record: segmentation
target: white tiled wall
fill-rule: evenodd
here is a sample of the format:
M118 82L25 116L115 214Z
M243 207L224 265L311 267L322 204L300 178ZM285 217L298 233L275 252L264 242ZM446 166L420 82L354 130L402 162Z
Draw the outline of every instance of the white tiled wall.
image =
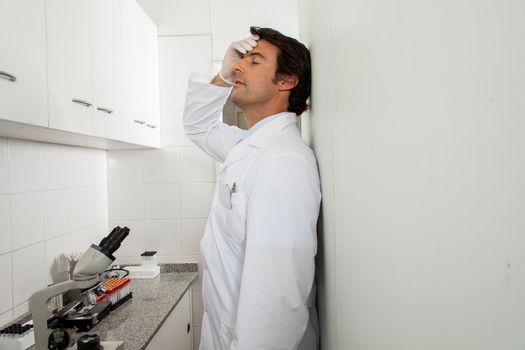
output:
M28 298L36 290L66 277L64 271L67 267L59 257L65 253L85 251L90 244L99 240L108 230L108 213L106 172L106 151L10 139L0 138L0 280L3 286L0 301L0 326L28 310Z
M135 224L147 230L146 239L131 241L135 233L134 229L116 254L121 257L139 256L145 249L159 250L159 256L165 261L180 261L182 256L191 256L200 254L195 247L202 236L203 225L209 213L211 201L215 187L215 162L206 156L189 157L183 162L178 155L197 154L203 152L194 146L171 146L158 150L121 150L108 152L108 201L110 226ZM161 239L157 246L147 237L152 229L158 226L158 222L163 222L170 227L176 227L180 236L183 227L189 229L184 236L186 240L177 240L179 247L168 250L180 252L176 254L162 254L160 250L165 248ZM147 182L146 173L150 174ZM124 262L130 259L119 259ZM183 246L191 247L183 250ZM132 158L133 165L129 164Z
M130 234L116 253L119 262L134 262L139 260L139 254L146 250L158 251L159 261L164 262L198 262L202 271L199 248L215 187L216 171L216 163L188 140L184 134L182 124L182 118L187 80L192 70L210 72L212 67L211 37L204 35L190 36L164 37L159 38L159 55L162 137L162 150L126 150L108 151L107 163L108 175L108 192L109 226L127 225L131 230ZM200 277L193 287L193 321L195 342L194 347L198 348L203 310L202 303L201 282Z

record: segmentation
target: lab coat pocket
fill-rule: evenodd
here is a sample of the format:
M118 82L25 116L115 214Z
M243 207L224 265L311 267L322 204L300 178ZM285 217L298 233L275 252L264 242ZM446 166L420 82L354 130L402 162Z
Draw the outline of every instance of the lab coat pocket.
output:
M241 244L245 240L246 236L246 199L244 193L231 193L231 209L227 210L227 216L226 220L227 230L230 240L231 239L236 243Z

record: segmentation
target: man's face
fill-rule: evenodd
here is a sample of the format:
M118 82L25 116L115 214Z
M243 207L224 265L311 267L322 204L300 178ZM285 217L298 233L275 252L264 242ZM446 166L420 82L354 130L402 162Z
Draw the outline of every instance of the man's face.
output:
M279 92L278 87L274 79L277 67L277 56L280 49L263 39L258 41L257 46L251 51L245 54L242 59L234 64L234 69L235 73L234 78L235 84L230 97L233 102L242 109L259 105L264 104L276 97Z

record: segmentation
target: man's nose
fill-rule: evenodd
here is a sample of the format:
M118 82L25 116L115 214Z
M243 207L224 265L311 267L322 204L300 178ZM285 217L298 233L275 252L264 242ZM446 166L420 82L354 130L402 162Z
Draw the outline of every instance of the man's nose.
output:
M243 71L244 69L242 61L244 61L241 59L239 60L234 62L232 66L233 69L235 73L239 73Z

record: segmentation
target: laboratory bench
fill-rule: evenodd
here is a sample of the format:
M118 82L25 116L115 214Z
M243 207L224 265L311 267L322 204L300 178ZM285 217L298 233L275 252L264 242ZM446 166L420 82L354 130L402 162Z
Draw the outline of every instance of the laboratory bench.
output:
M89 333L97 333L102 341L124 341L124 350L152 350L173 348L191 350L193 338L192 320L191 286L198 276L197 263L188 263L186 264L167 264L161 265L161 274L153 279L132 279L130 283L133 297L114 310L92 329Z

